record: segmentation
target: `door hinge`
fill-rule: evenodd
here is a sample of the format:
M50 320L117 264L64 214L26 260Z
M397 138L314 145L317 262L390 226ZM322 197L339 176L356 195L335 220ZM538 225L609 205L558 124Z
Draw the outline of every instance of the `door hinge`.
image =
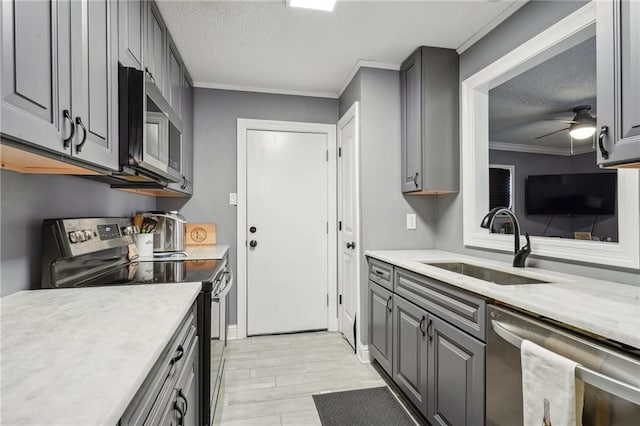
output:
M342 229L342 221L339 221L338 224L338 230L341 231Z
M329 294L327 294L327 306L329 306Z
M339 298L339 303L341 306L342 302L342 296L340 293Z
M338 150L338 157L342 157L342 147L339 147Z
M330 151L326 150L326 160L328 163L329 159L329 152Z
M326 223L326 232L328 235L329 231L329 226L327 221Z

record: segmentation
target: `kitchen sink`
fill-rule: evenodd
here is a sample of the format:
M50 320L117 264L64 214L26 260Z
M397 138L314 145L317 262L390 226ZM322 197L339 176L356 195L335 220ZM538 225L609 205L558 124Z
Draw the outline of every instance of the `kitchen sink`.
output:
M423 262L424 264L436 267L471 277L501 285L537 284L548 283L550 282L510 273L500 271L471 264L460 262L448 262L444 263L430 262Z

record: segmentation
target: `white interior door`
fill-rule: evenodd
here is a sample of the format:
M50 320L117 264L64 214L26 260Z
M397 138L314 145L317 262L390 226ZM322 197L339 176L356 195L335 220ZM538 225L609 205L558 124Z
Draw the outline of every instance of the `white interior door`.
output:
M328 134L278 131L247 130L247 205L246 237L247 279L247 335L253 335L323 329L327 329L328 273L328 165L327 159Z
M340 330L352 347L356 348L356 321L363 321L358 317L359 307L359 254L360 250L359 233L359 225L358 180L357 169L359 128L358 123L358 106L356 102L344 115L338 122L338 147L339 151L338 168L338 211L339 225L338 248L338 275L340 294L339 303Z

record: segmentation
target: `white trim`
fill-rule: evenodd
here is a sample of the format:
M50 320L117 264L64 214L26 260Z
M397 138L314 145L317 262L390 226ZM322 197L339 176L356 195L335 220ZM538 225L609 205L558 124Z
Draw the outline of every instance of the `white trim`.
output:
M361 363L371 363L372 361L372 357L368 345L363 345L359 342L358 341L357 348L357 356Z
M354 194L355 200L355 210L354 214L355 220L355 239L356 277L357 294L356 307L356 334L354 337L354 343L356 346L361 344L361 337L360 327L362 323L361 315L361 274L360 259L362 247L361 240L361 235L360 214L361 210L360 183L360 123L359 102L355 101L351 106L338 121L337 129L343 128L343 124L355 119L355 130L356 134L354 143L355 161L353 173L355 174L354 185L356 189ZM336 243L336 250L338 265L337 273L340 271L339 254L341 251L341 239L339 234ZM341 321L342 317L342 310L339 306L337 310L338 318L338 330L341 331L342 327ZM338 293L343 294L341 281L338 274L337 283ZM340 188L336 194L340 197ZM340 133L338 130L338 137ZM340 145L338 140L338 147Z
M457 53L461 54L489 33L509 17L526 4L530 0L520 0L512 3L498 15L487 24L465 41L456 49Z
M336 205L337 178L336 163L337 152L336 131L336 125L327 124L247 119L237 118L237 125L237 252L237 334L238 338L247 338L247 278L246 273L247 263L245 246L247 229L247 218L246 214L247 198L246 189L247 161L247 140L246 135L248 130L255 130L327 134L328 140L329 162L328 169L328 225L330 230L337 230ZM337 331L337 318L335 314L337 310L337 242L337 232L328 232L328 274L327 291L329 295L329 305L327 309L327 327L329 331Z
M579 147L574 146L573 153L571 153L570 148L563 148L546 146L523 144L518 144L499 142L489 141L489 150L507 151L540 154L563 156L573 156L587 153L594 152L595 148L591 145L587 145Z
M248 86L228 84L222 84L207 82L202 82L194 82L193 86L197 88L217 89L221 90L249 92L286 95L297 96L314 97L336 99L339 97L336 93L330 92L321 92L303 91L283 89L268 88L264 88L252 86Z
M234 340L238 339L237 329L237 325L236 324L232 324L227 326L227 340Z
M345 79L342 85L336 94L336 98L340 97L349 85L354 77L361 68L373 68L378 69L399 71L401 66L400 64L386 63L371 61L362 60L358 60Z
M510 253L513 249L513 237L499 234L490 234L479 226L481 219L488 209L487 187L488 179L488 90L559 52L592 36L596 17L595 2L591 2L547 29L461 83L462 176L463 190L463 225L465 246L476 247ZM531 237L533 254L540 257L559 259L592 264L599 264L632 269L640 269L640 178L637 170L618 170L618 203L619 243L612 243L537 237Z

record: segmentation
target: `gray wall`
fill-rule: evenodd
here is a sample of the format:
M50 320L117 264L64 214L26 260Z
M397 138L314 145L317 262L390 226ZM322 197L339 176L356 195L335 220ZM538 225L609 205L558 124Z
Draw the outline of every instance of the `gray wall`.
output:
M0 176L1 236L0 269L1 295L4 296L17 291L38 288L40 284L41 254L41 234L42 220L50 218L100 216L128 216L138 211L155 209L155 198L113 190L106 184L95 182L88 179L74 176L36 175L23 174L2 170Z
M381 249L422 249L435 247L434 230L435 198L427 196L406 196L401 193L400 110L400 90L399 73L394 71L366 68L362 68L340 98L340 113L343 114L355 100L360 100L360 126L361 134L360 149L361 237L362 251ZM361 259L361 279L360 286L361 304L360 337L362 344L368 344L367 262L363 255ZM417 217L417 230L406 230L406 217L407 213L415 213Z
M472 75L559 20L581 7L586 2L574 1L533 1L528 3L481 40L461 55L460 71L461 81ZM486 250L471 249L464 247L462 229L462 193L455 195L445 195L438 198L437 210L436 245L439 249L510 262L511 256L507 254L490 252ZM622 270L597 266L589 266L557 261L538 259L531 259L530 265L591 277L640 285L640 277L637 271Z
M521 233L527 232L531 235L568 238L573 238L573 233L581 231L591 232L593 227L592 235L600 237L611 237L614 241L618 241L618 224L617 215L591 215L569 216L556 215L552 219L551 215L525 215L525 186L526 178L530 175L588 173L611 173L610 170L601 169L597 167L597 157L595 152L572 156L565 156L494 150L489 150L489 160L491 164L515 165L515 212L521 226Z
M229 259L232 270L237 270L236 223L236 206L229 206L229 193L236 192L236 144L237 118L336 124L338 117L338 101L333 99L267 94L207 89L196 89L194 95L194 193L190 200L174 199L158 199L158 208L162 210L178 210L191 222L212 222L217 224L217 243L230 245ZM230 323L235 325L237 314L237 295L235 285L230 294Z

